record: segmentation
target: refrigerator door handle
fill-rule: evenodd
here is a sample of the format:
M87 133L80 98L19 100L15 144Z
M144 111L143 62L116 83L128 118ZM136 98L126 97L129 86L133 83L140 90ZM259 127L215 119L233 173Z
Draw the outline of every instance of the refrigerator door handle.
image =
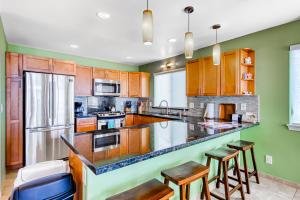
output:
M48 91L48 98L47 96L48 104L48 112L47 110L48 114L48 122L51 127L53 121L52 120L52 115L51 117L52 109L52 97L51 99L52 93L52 87L51 78L48 83L48 88L49 86Z
M55 123L56 118L57 120L57 94L58 88L57 90L56 76L53 76L53 115L52 119L53 117L53 121L52 125L56 124Z

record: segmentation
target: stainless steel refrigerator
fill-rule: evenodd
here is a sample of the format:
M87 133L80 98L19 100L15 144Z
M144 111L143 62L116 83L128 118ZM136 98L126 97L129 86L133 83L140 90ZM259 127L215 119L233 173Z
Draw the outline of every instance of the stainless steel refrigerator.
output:
M62 133L74 132L74 77L70 76L27 72L25 75L25 119L26 123L25 132L25 166L39 162L64 158L68 156L68 149L60 137Z

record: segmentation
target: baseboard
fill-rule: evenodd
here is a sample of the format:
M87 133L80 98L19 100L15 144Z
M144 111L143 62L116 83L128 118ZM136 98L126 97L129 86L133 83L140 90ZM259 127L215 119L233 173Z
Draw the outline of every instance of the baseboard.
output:
M300 184L296 183L294 183L285 179L273 176L269 174L262 172L258 172L260 178L261 177L266 178L271 180L274 181L281 183L294 188L299 189L300 189Z

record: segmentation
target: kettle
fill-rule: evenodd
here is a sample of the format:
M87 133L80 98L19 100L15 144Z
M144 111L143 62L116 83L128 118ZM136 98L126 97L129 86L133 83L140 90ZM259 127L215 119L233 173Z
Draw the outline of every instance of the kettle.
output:
M205 112L204 113L204 118L213 119L214 117L214 103L210 102L212 103L207 103Z

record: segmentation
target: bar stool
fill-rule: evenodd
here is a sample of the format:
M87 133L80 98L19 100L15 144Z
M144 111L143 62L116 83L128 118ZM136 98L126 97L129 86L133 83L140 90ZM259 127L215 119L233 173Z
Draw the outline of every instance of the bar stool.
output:
M171 197L173 196L174 192L170 187L162 183L156 179L153 179L149 181L129 190L113 196L106 199L109 200L167 200Z
M239 151L237 150L223 147L221 148L210 151L204 154L208 157L207 162L207 166L210 166L211 160L211 159L215 159L218 160L218 174L208 181L210 183L216 180L217 180L216 187L217 188L221 187L220 186L220 182L224 184L225 192L225 198L222 197L212 192L210 192L211 196L212 196L218 199L225 200L230 200L230 196L236 191L238 190L240 191L242 200L246 199L245 198L243 190L243 188L241 176L238 164L238 155ZM238 184L236 185L230 184L228 181L228 169L229 161L234 158L235 167L237 174L237 178ZM222 168L223 166L223 180L221 180L221 176ZM204 195L202 190L201 197L202 200ZM229 187L233 188L231 189L231 191Z
M240 171L244 173L245 177L245 181L242 182L246 185L247 191L247 193L250 194L250 183L249 179L253 176L255 176L257 184L259 184L259 180L256 163L254 151L254 145L255 143L247 141L241 140L234 142L228 144L227 146L233 149L235 149L241 151L243 156L244 169L240 169ZM251 172L249 172L247 162L246 155L246 151L248 150L252 151L251 152L252 161L254 170ZM234 169L234 174L236 173Z
M170 181L179 186L180 188L180 200L185 200L185 199L189 200L190 196L190 184L194 181L202 178L203 182L203 190L206 197L206 200L210 200L211 199L209 191L208 183L208 179L209 167L205 166L193 161L191 161L181 165L162 171L161 174L165 179L164 178L164 182L167 186L168 185Z

